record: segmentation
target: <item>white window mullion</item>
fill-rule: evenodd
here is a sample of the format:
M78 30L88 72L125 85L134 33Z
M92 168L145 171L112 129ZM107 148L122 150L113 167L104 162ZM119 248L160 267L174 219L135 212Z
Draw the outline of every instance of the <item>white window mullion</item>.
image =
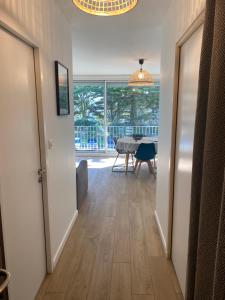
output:
M104 139L105 143L104 150L106 153L108 149L108 142L107 138L108 134L107 125L107 82L105 79L104 84Z

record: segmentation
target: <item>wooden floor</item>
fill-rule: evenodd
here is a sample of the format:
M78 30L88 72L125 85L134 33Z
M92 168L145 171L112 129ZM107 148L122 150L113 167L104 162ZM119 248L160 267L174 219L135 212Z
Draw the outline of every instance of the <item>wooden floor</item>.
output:
M149 300L157 299L164 300L183 299L171 264L165 257L154 218L155 178L149 174L147 168L141 169L139 179L133 174L111 173L112 158L90 159L89 164L89 190L88 197L79 213L79 216L64 249L63 253L53 274L48 276L44 282L39 294L36 299L49 300Z

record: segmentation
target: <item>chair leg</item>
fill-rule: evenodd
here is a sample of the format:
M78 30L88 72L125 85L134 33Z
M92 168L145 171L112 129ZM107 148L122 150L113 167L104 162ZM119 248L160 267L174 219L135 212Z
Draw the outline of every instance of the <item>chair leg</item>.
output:
M154 168L157 169L156 160L154 157Z
M125 163L126 167L125 173L127 176L128 169L129 157L129 153L126 153Z
M134 167L134 172L136 172L137 167L139 162L140 161L136 159Z
M143 161L139 161L139 164L137 170L136 176L138 177L140 170L142 162Z
M119 153L118 153L115 160L113 165L112 168L112 173L114 169L118 158L119 157Z
M150 160L148 161L147 161L149 169L150 175L152 173L156 179L156 173L155 175L154 169Z

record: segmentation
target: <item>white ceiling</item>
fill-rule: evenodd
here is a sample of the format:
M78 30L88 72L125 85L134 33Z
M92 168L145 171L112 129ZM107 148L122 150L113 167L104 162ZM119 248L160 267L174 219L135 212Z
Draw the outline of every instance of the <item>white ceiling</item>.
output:
M89 15L79 10L72 4L72 0L56 0L59 4L64 13L73 26L73 61L74 65L73 69L74 75L127 75L135 71L138 66L138 58L147 58L144 68L154 74L159 74L160 70L161 28L161 24L170 4L171 0L140 0L135 9L130 12L123 15L112 17L102 17Z

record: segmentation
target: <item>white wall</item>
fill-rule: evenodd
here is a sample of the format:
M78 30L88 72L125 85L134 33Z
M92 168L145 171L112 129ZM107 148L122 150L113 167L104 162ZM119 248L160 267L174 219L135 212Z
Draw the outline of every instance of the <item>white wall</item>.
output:
M62 14L54 0L1 0L0 5L0 20L8 25L16 31L24 34L38 46L40 50L41 80L41 90L43 102L43 108L45 132L45 141L47 152L47 173L48 195L49 218L51 258L53 265L56 262L65 236L72 222L75 218L77 213L76 202L75 173L75 157L73 141L73 113L68 117L57 117L56 112L55 79L54 74L54 60L58 60L70 68L70 87L72 87L72 44L71 29L65 18ZM47 145L49 140L53 143L53 149L48 149ZM72 98L70 96L72 112L73 111Z
M164 23L163 34L162 41L163 41L161 57L161 85L160 108L160 126L159 149L159 155L157 183L156 206L156 214L165 248L167 248L168 232L169 195L169 181L171 146L172 122L173 91L174 81L175 55L176 43L183 34L204 8L205 0L173 0Z

